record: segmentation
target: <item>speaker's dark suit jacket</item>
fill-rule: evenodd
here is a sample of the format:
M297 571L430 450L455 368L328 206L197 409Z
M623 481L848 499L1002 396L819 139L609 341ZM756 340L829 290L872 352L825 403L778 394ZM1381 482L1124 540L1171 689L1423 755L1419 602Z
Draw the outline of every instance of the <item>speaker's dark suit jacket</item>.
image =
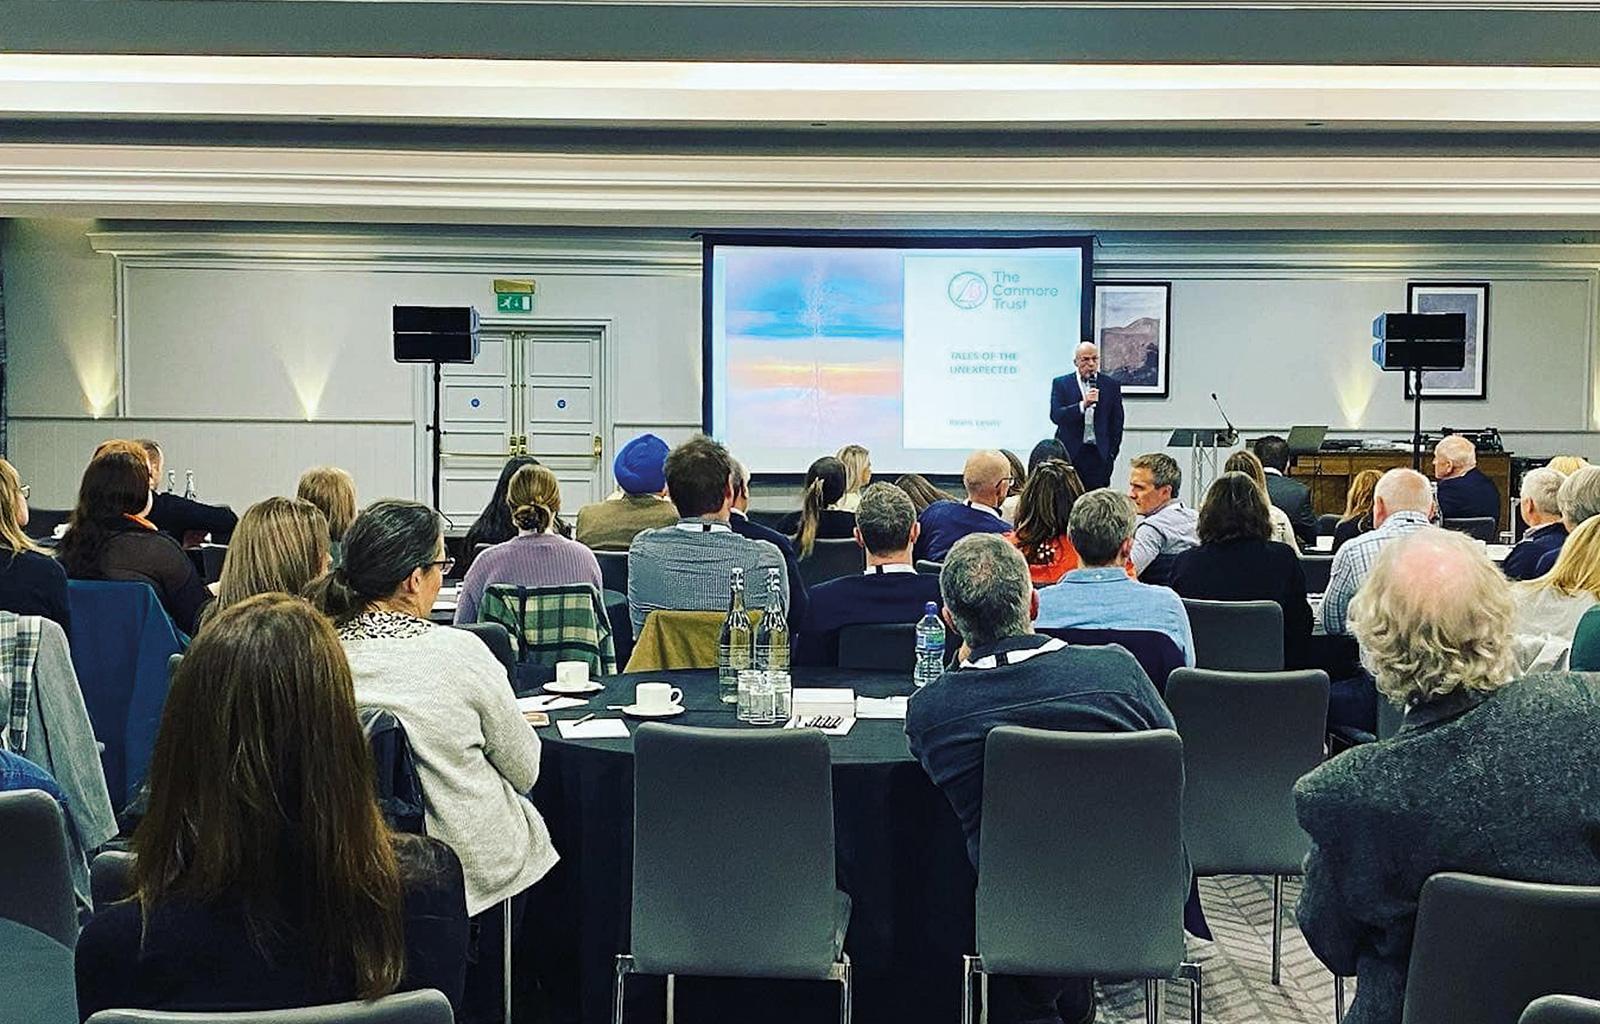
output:
M1083 396L1074 372L1053 379L1051 401L1051 421L1057 425L1056 436L1066 449L1072 460L1076 462L1083 447L1084 417L1079 408ZM1098 379L1099 400L1093 409L1095 436L1094 445L1106 467L1113 466L1122 442L1124 419L1123 398L1119 383L1101 374Z
M1297 539L1303 547L1314 546L1317 534L1317 518L1314 512L1309 488L1304 484L1285 475L1269 472L1265 476L1269 498L1272 504L1285 512L1290 521Z

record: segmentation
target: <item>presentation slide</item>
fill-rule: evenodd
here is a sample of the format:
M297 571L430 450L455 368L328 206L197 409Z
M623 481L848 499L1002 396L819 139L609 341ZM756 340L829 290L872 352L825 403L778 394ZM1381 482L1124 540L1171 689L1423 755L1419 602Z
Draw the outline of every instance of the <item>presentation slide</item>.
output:
M1087 244L1019 247L915 246L736 245L719 242L711 245L706 303L708 354L706 376L708 428L756 473L799 473L816 458L853 442L870 448L875 473L958 472L971 449L1007 447L1022 454L1055 430L1048 417L1049 381L1068 370L1083 329Z

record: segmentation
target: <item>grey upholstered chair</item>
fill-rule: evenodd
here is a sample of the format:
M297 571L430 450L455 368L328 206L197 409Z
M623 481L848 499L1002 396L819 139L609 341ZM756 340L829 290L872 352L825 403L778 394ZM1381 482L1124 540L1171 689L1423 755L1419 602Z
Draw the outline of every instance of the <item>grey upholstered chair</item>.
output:
M1183 602L1189 618L1194 642L1195 667L1218 670L1275 672L1284 669L1283 624L1282 608L1273 601L1218 601L1183 598Z
M916 626L911 623L849 625L840 629L838 639L838 666L844 668L879 671L903 672L909 680L914 668L916 656Z
M628 551L595 551L594 553L601 570L603 589L626 595L628 580Z
M1443 519L1442 524L1444 529L1463 533L1486 543L1496 543L1499 538L1498 520L1493 517L1467 517L1463 518Z
M1182 839L1183 744L1171 729L1128 733L1074 733L1005 726L990 731L986 743L976 914L976 956L964 957L962 1023L974 1021L974 980L983 975L1146 978L1147 1019L1153 1024L1160 1018L1160 979L1179 977L1189 980L1191 1022L1200 1024L1200 966L1184 961L1183 912L1191 882Z
M915 568L918 574L927 575L938 577L942 571L942 562L925 559L918 559L915 563Z
M79 1019L74 974L74 950L50 936L17 921L0 917L0 959L7 981L0 1021L19 1024L77 1024Z
M1600 1024L1600 1001L1564 995L1551 995L1539 998L1529 1005L1519 1020L1519 1024Z
M866 566L864 551L854 539L817 539L810 553L798 561L798 568L807 587L813 587L826 581L862 573Z
M51 938L70 951L75 948L78 924L69 864L69 848L62 811L53 798L37 789L0 792L0 919L8 919Z
M1323 553L1304 553L1299 556L1305 578L1307 594L1318 594L1326 592L1331 576L1332 555Z
M88 1024L454 1024L448 999L438 990L426 989L386 996L370 1001L359 1001L302 1008L260 1011L191 1013L118 1009L98 1012L88 1019Z
M131 871L136 857L131 852L119 850L109 850L96 855L90 866L92 900L97 914L113 903L129 898L131 892Z
M1413 937L1403 1016L1403 1024L1503 1024L1516 1019L1532 1000L1551 993L1600 999L1600 970L1596 969L1600 938L1600 886L1572 886L1514 881L1457 873L1440 873L1429 878L1422 888Z
M817 730L768 731L695 728L646 723L635 732L634 844L630 951L616 958L613 1024L622 1022L624 985L627 974L719 976L831 980L841 982L840 1019L849 1024L853 992L850 963L842 951L850 901L836 889L830 754L825 736Z
M1182 668L1171 673L1165 697L1183 741L1185 775L1184 808L1184 840L1195 875L1266 874L1273 875L1272 984L1279 984L1283 911L1283 876L1300 874L1310 841L1296 820L1292 790L1296 780L1322 762L1329 686L1327 675L1319 670L1273 673L1232 673Z

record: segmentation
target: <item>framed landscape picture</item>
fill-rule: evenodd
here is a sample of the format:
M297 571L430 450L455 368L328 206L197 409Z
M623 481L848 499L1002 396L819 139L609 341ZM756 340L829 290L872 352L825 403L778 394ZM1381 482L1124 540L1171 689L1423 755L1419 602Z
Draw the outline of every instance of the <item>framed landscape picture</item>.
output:
M1424 398L1461 398L1482 399L1486 397L1486 377L1488 330L1487 324L1489 287L1487 283L1408 282L1407 287L1407 309L1414 313L1463 313L1466 317L1466 366L1461 371L1425 371L1422 376L1422 394ZM1411 374L1404 374L1406 400L1412 399Z
M1170 298L1171 282L1106 282L1094 286L1095 340L1100 350L1100 372L1119 382L1124 395L1166 397L1168 393Z

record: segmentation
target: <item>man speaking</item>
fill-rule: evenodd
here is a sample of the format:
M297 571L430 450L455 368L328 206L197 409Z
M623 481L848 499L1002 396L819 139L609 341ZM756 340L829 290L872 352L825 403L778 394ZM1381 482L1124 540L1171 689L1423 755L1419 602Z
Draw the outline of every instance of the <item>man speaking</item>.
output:
M1074 360L1075 372L1055 378L1052 383L1050 419L1057 425L1056 437L1064 446L1086 489L1109 487L1112 470L1122 441L1124 410L1120 386L1116 381L1099 377L1099 350L1092 342L1084 342L1077 347Z

